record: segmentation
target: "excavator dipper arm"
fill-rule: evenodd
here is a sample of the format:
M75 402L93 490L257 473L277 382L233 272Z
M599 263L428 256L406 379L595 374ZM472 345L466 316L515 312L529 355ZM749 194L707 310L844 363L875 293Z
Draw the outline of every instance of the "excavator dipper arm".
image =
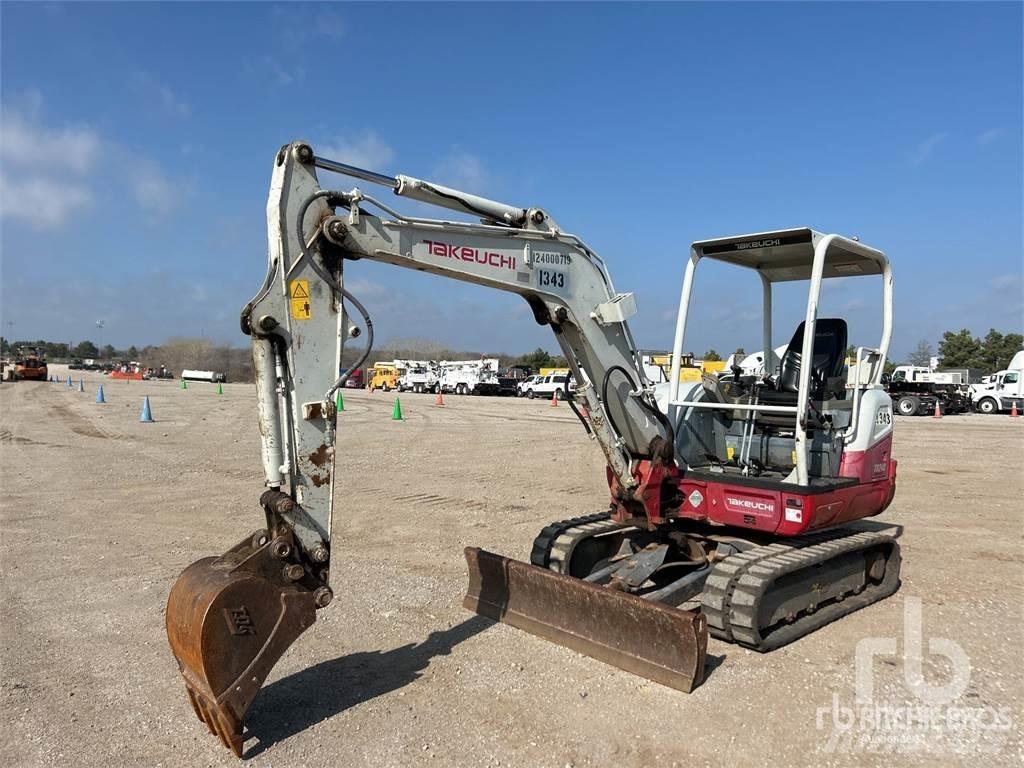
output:
M606 455L619 521L655 516L660 480L675 469L672 429L656 407L626 321L636 310L632 293L616 293L602 260L577 237L562 232L545 210L507 205L406 176L390 177L317 157L308 143L283 146L275 158L267 207L268 265L264 284L242 311L242 329L252 337L262 455L267 489L260 498L267 525L218 558L204 559L187 568L170 593L166 618L169 638L197 715L240 757L245 713L275 661L333 598L330 575L334 463L345 442L337 430L335 396L348 377L340 368L345 341L353 339L362 346L361 366L372 346L373 328L369 312L344 285L345 262L369 259L517 293L528 302L538 323L550 325L577 381L578 412ZM623 595L618 618L615 596L582 581L468 548L471 584L466 606L640 673L689 691L701 679L706 638L703 617ZM396 195L478 216L479 223L404 217L359 190L322 189L316 168L390 187ZM662 659L650 659L650 639L634 629L641 615L655 626L660 613L662 634L675 636L681 649ZM572 609L559 627L560 604ZM602 621L587 614L599 610Z

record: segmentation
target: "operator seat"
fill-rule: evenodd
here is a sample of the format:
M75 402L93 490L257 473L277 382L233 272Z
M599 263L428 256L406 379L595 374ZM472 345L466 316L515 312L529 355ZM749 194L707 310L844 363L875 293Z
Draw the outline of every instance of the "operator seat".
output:
M811 366L810 399L818 401L845 394L845 381L842 377L848 336L847 324L845 320L837 318L820 318L816 321ZM764 404L793 406L797 404L800 377L803 364L802 351L805 332L805 322L801 322L794 333L782 358L778 376L772 385L762 387L759 392L759 401ZM758 415L758 421L765 424L780 425L793 425L793 416L789 414L773 414L763 413Z

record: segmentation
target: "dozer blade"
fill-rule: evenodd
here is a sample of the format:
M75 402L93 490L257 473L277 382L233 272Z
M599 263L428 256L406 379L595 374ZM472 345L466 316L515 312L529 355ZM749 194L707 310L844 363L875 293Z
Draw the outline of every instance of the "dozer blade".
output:
M242 757L244 717L270 670L295 639L316 620L313 592L304 586L289 581L283 574L285 563L279 557L292 546L290 536L269 541L265 533L257 533L218 558L201 559L185 569L170 592L166 613L166 625L170 646L183 675L188 696L197 716L237 757ZM270 554L273 545L278 557Z
M465 552L469 570L469 585L463 606L482 615L511 625L633 673L681 691L690 692L703 681L707 642L706 620L702 614L667 606L475 548L467 548Z

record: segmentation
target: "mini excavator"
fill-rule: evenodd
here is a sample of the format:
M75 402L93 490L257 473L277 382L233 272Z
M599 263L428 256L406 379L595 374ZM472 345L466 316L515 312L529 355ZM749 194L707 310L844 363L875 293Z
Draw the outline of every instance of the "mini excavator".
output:
M166 614L167 634L196 714L239 758L243 752L245 715L275 662L333 600L331 575L334 461L347 449L336 418L335 397L351 371L362 367L373 344L371 314L344 283L345 269L363 260L382 262L518 294L528 302L537 323L551 328L578 386L568 403L607 459L608 510L549 524L538 533L527 563L471 547L466 549L469 577L465 607L683 692L703 681L708 635L758 651L770 651L893 593L899 588L900 552L894 533L854 522L884 512L895 492L892 404L880 383L892 328L892 272L887 256L855 239L799 228L693 242L686 263L669 383L649 383L627 321L637 310L633 293L616 292L605 263L580 237L564 232L546 210L508 205L406 175L389 176L319 157L305 141L283 146L274 158L267 210L269 248L266 278L241 313L242 329L252 340L265 485L261 526L220 557L201 559L184 570L170 593ZM679 373L696 268L705 259L757 272L763 291L763 373L748 375L738 368L723 376L681 383ZM823 279L880 275L883 291L881 340L876 347L859 347L849 363L846 321L817 316ZM321 188L317 173L335 173L391 189L394 195L468 215L473 221L409 217L359 189ZM809 285L806 313L780 356L771 338L773 285L800 280ZM339 377L343 347L354 341L362 353Z

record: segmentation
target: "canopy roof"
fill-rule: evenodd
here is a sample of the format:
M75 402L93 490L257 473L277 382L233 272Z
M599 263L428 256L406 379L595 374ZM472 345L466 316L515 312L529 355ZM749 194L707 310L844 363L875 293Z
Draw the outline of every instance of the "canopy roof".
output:
M696 241L692 245L693 252L702 258L709 258L757 270L772 282L807 280L811 278L816 245L827 236L808 227ZM828 246L823 268L823 278L849 277L882 274L887 261L883 253L856 241L841 237L833 237Z

